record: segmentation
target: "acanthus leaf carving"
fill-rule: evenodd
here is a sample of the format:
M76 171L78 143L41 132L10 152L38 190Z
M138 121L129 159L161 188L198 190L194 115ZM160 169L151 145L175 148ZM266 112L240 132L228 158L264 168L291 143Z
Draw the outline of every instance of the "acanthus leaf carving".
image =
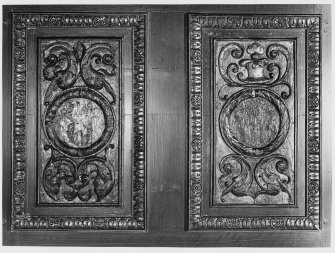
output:
M52 155L43 171L43 187L49 197L56 201L63 201L61 200L72 201L77 198L82 201L99 202L107 196L111 191L114 185L114 179L115 179L113 166L104 159L102 158L90 158L83 160L78 166L73 159L66 157L58 156L60 157L55 157Z

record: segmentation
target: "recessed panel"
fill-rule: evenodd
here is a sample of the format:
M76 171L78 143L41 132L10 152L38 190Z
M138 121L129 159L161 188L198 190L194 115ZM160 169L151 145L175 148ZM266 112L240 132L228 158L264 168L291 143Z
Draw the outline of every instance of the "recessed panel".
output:
M294 100L295 92L295 40L249 39L231 39L225 40L215 39L214 44L213 66L215 66L213 89L214 101L213 111L214 153L214 160L215 172L213 186L213 205L289 205L295 203L295 152L294 148L295 126Z
M39 63L40 83L39 87L40 121L40 134L39 195L39 204L119 204L119 178L121 166L120 109L120 93L122 89L120 81L120 41L116 39L60 39L40 38L39 43Z

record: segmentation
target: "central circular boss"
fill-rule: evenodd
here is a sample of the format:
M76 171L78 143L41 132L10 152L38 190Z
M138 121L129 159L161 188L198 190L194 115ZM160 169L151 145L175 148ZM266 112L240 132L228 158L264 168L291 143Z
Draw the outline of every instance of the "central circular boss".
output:
M44 124L46 135L54 148L67 155L74 157L84 157L96 154L106 146L114 133L114 112L109 101L101 94L87 87L77 87L67 90L57 95L50 103L47 108L45 113Z
M253 156L257 157L266 155L271 153L278 149L286 139L289 129L290 122L288 109L279 96L273 92L265 89L244 89L229 97L229 98L223 106L219 116L219 127L222 137L227 145L236 152L242 155Z

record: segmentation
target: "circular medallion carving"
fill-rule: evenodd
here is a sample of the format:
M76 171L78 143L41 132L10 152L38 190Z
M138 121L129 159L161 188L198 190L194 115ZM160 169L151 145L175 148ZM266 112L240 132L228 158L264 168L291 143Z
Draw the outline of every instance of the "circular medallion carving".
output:
M287 135L289 130L289 113L287 108L279 96L269 90L261 89L243 89L230 97L224 105L220 113L219 124L221 134L224 140L231 149L240 154L251 156L262 156L271 153L280 147Z
M83 98L74 98L66 101L59 107L56 113L55 120L56 118L55 126L55 130L60 140L66 143L70 146L74 148L81 148L90 146L100 138L105 128L105 124L103 112L97 104L90 100Z
M51 101L46 110L44 123L45 127L46 135L49 140L54 147L63 153L75 157L83 157L93 155L105 147L112 136L114 132L114 115L113 110L108 100L101 94L89 88L83 87L76 87L63 92L58 95Z
M277 134L279 129L280 119L279 113L276 109L270 102L265 99L258 97L251 99L247 99L238 104L236 108L232 111L229 122L230 128L233 135L239 141L247 146L255 148L259 148L267 145L271 143L275 138Z

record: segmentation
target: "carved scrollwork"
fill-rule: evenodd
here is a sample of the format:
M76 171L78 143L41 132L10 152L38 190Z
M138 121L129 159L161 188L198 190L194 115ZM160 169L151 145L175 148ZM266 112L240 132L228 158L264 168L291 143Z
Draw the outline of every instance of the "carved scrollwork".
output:
M290 121L289 110L282 99L288 99L291 94L291 87L286 81L290 67L291 57L289 52L292 44L288 42L279 43L265 40L242 40L235 42L218 42L224 43L218 55L219 63L218 67L221 77L227 82L219 88L218 97L223 103L219 116L219 129L222 137L227 146L240 155L240 160L248 157L259 158L269 155L281 147L289 133ZM220 187L221 199L216 195L217 202L245 204L265 204L274 203L278 204L291 203L291 194L289 190L284 190L286 183L276 179L278 173L270 172L263 170L262 178L257 178L253 181L256 172L250 170L250 180L244 184L240 177L224 178L235 183L239 179L241 191L223 187L221 181L225 174L219 165L221 175L217 183ZM258 197L263 194L275 196L281 192L281 188L289 194L289 201ZM277 93L279 89L270 90L269 88L279 85L288 86L288 91L282 91L279 97ZM230 87L241 87L245 88L228 96ZM236 197L248 196L254 199L253 203L249 198L238 199L226 194L230 193ZM272 163L263 159L259 160L265 162L261 167L265 164ZM239 166L235 165L231 167L238 171ZM260 170L256 165L255 169L260 175ZM287 160L283 156L281 163ZM249 165L246 159L243 164Z
M276 154L262 159L257 163L254 169L252 169L249 162L239 155L231 154L222 158L219 165L221 175L218 180L218 184L222 190L221 195L221 202L226 202L225 196L230 193L237 197L249 196L255 200L262 194L275 196L282 192L286 193L288 196L288 203L292 203L292 198L289 186L291 179L289 172L289 164L287 160L284 156Z
M84 81L86 85L90 88L97 90L104 88L113 98L115 101L115 96L112 88L105 78L107 76L111 77L116 75L116 69L117 69L115 57L116 54L115 49L106 43L97 43L90 46L87 50L81 62L81 74Z
M87 201L93 198L97 202L99 202L107 196L111 191L114 185L114 176L113 169L112 165L103 159L99 158L90 158L92 159L87 159L82 162L78 167L78 174L77 176L80 180L82 186L78 191L78 195L79 199L83 201Z
M45 191L49 197L56 201L59 201L63 199L70 201L74 200L78 196L72 184L76 181L75 177L75 173L76 165L71 159L63 157L63 158L50 159L44 170L43 177L43 186Z
M80 70L80 66L78 60L73 53L72 48L70 44L66 42L59 42L59 41L51 44L44 50L43 55L45 66L43 70L43 75L46 80L52 81L47 90L45 95L44 102L47 106L52 96L54 91L58 88L64 90L72 87L75 83L78 78Z
M76 81L79 75L79 64L77 60L72 51L72 48L70 44L65 42L56 42L51 44L44 50L43 54L44 61L46 65L43 70L43 74L45 79L49 81L53 81L58 87L62 89L66 89L72 87Z
M46 194L41 193L43 203L81 203L99 203L112 191L114 183L113 169L109 161L99 158L100 153L109 145L115 146L109 142L113 137L117 124L114 109L118 109L114 92L110 78L107 82L106 78L113 77L117 74L117 59L116 50L108 43L94 43L78 41L71 46L69 42L59 40L46 46L43 52L44 67L43 72L44 81L52 81L51 83L45 82L46 89L44 99L45 111L42 117L46 140L53 151L51 156L43 170L42 184ZM110 197L108 203L116 203L118 197ZM107 92L111 96L105 96Z
M245 87L271 87L279 85L283 85L288 88L288 92L284 91L282 92L281 97L287 99L291 94L291 86L285 80L288 72L290 61L288 49L284 45L278 44L269 44L265 50L262 45L257 42L254 42L248 45L246 51L241 44L233 42L223 46L219 54L218 63L220 75L226 82L228 86Z
M43 187L48 196L55 201L72 201L78 198L82 201L89 202L101 202L111 191L114 185L114 173L112 165L103 159L101 158L96 158L86 159L77 166L75 162L71 159L66 157L51 157L44 169L43 176Z
M189 79L189 94L190 98L189 111L189 146L190 150L189 187L196 183L200 185L205 184L204 178L206 165L204 166L206 149L194 148L194 142L204 143L204 126L205 112L204 107L195 103L194 97L203 97L204 83L206 72L202 69L208 64L205 58L202 35L207 34L208 29L212 29L243 34L246 31L269 29L287 31L294 29L304 30L306 45L306 96L308 100L306 111L308 140L306 137L307 150L306 163L306 215L301 217L289 216L266 217L262 216L247 216L229 217L225 215L209 215L203 211L204 200L204 193L200 194L193 191L189 191L189 230L233 229L247 229L316 230L320 229L320 181L321 159L319 146L320 140L320 125L319 106L321 98L320 93L321 66L320 61L320 31L321 17L308 15L215 15L189 14L189 62L190 66ZM294 79L294 64L295 50L292 41L268 38L260 39L233 39L219 37L219 32L215 32L210 36L215 42L214 65L218 70L219 77L213 86L217 86L218 96L214 107L222 104L223 108L228 108L231 97L244 90L255 89L265 89L271 93L280 104L291 106L295 99L291 97L295 88ZM295 164L293 160L279 154L270 155L278 149L273 149L256 157L254 153L244 154L245 147L257 148L268 147L276 137L279 129L285 129L292 123L286 122L283 127L273 128L271 126L281 126L280 117L276 108L270 101L260 97L250 98L230 107L232 112L230 120L225 126L234 125L230 130L232 142L241 141L248 145L241 145L241 152L225 141L228 146L245 160L253 164L254 178L249 194L239 197L252 205L252 196L256 196L255 202L263 204L261 200L269 200L274 204L286 202L290 197L289 204L294 203L295 190L294 177ZM225 180L232 182L233 175L239 175L240 164L235 162L233 166L215 168L215 179L213 192L220 193L213 197L214 203L217 196L220 202L220 194L228 189L225 185ZM261 130L251 129L250 133L241 131L237 126L246 126L245 121L252 123L254 119L255 123L247 126L270 126ZM233 203L241 203L237 197L231 191L223 196L226 201L223 205L229 205ZM265 112L265 108L270 109L262 118L265 124L257 124L262 122L256 115ZM222 133L222 113L220 112L219 128ZM262 177L256 179L255 172ZM264 46L262 51L257 44ZM259 131L264 134L255 136ZM249 110L250 118L245 114ZM225 152L221 161L225 161ZM222 145L219 140L217 145ZM287 195L287 200L282 199ZM235 201L228 203L230 199Z
M141 150L134 146L132 161L133 166L132 187L132 211L129 217L114 215L106 217L95 217L95 213L86 217L79 216L75 213L69 216L48 215L44 216L27 213L27 165L26 160L27 142L18 140L26 140L26 122L27 112L26 103L27 99L26 88L27 66L31 65L27 55L28 40L27 29L34 29L54 27L69 29L84 27L91 29L98 27L106 27L121 29L129 29L133 30L131 55L134 72L132 85L134 92L141 91L145 95L145 15L120 15L116 14L108 15L86 14L14 13L12 14L13 46L13 95L14 99L12 105L13 125L12 138L14 143L12 160L13 168L12 189L13 187L11 229L33 229L38 230L49 229L120 230L145 230L145 147ZM41 73L46 81L49 82L44 95L44 113L55 100L58 95L76 89L89 89L96 93L105 94L105 91L110 93L110 87L100 90L90 88L82 81L81 68L81 62L89 47L88 43L77 42L72 46L61 44L52 57L45 56L43 51L41 58ZM91 179L89 181L96 191L88 201L83 201L84 206L88 206L90 201L96 201L100 196L101 202L108 203L106 195L112 197L115 189L118 171L115 166L115 174L108 174L112 168L100 159L101 155L92 153L85 157L78 158L58 151L51 145L54 153L53 160L57 157L65 157L62 162L56 160L62 171L48 187L54 196L57 191L57 180L67 180L69 186L78 173L82 175L91 174ZM133 106L133 136L141 140L141 146L145 146L145 127L144 103ZM94 142L95 138L89 139L87 132L83 133L83 138L79 135L74 135L76 128L69 121L69 140L65 138L65 143L71 144L73 149L80 145L86 148ZM79 100L79 106L83 99L91 110L106 111L88 98L68 98L61 109L66 109L66 105ZM65 192L60 187L60 192L64 192L69 200L74 197L70 187ZM117 80L117 72L114 77L104 74L104 79L113 85L112 80ZM112 101L116 96L108 96L109 104L106 108L119 106ZM100 74L105 67L98 65L93 66ZM44 50L53 43L65 42L67 39L60 41L51 39L52 43L46 46ZM107 55L104 60L108 64L112 63ZM107 155L103 160L111 164ZM72 202L80 201L77 196ZM57 175L57 170L52 173L49 175ZM84 192L82 187L82 196L87 196ZM71 201L64 199L63 204ZM116 59L120 58L116 50ZM112 73L107 65L107 72ZM50 109L51 114L55 114L54 110ZM97 166L101 168L96 174ZM57 78L60 87L55 83ZM40 189L44 189L42 182ZM109 187L113 187L109 194ZM70 37L68 41L74 41ZM112 180L115 185L111 186ZM103 146L101 152L105 151ZM74 160L75 164L69 161ZM58 62L62 58L62 63ZM47 165L50 160L46 160ZM98 159L93 161L89 159ZM84 163L85 160L90 162Z
M95 90L99 90L105 88L112 98L112 104L116 98L113 89L110 84L106 81L105 77L114 77L117 73L116 58L116 50L110 45L106 43L95 43L88 48L80 41L71 46L68 42L58 41L49 45L44 51L44 60L45 66L43 70L43 75L46 80L52 81L46 92L44 100L46 105L48 105L57 87L63 90L71 88L76 82L80 74L86 86Z
M249 188L250 188L253 182L253 172L251 167L249 163L239 155L228 155L223 158L220 162L219 167L222 174L218 180L219 186L223 189L221 195L221 202L225 202L224 196L230 192L234 195L239 197L242 196L246 196L250 194Z
M277 155L272 155L263 159L259 161L255 168L255 177L256 181L260 187L262 189L256 193L256 197L262 194L273 195L277 195L281 192L287 193L288 197L288 202L292 202L292 197L288 186L291 180L289 173L289 164L287 160L284 156L276 154Z

